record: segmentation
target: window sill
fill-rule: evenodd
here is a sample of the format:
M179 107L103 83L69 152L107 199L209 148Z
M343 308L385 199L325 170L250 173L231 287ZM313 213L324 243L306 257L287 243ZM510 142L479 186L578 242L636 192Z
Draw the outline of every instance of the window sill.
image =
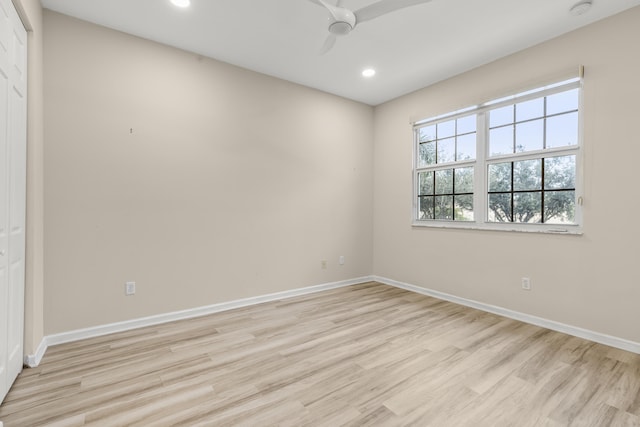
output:
M557 225L539 224L487 223L465 222L443 221L413 221L412 227L419 228L459 229L468 230L498 231L507 232L537 233L561 235L583 235L582 227L578 225Z

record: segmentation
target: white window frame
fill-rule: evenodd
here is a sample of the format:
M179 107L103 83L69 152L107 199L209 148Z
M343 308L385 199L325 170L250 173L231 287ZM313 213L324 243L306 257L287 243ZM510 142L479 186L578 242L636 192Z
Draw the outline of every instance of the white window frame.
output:
M427 227L461 229L471 229L564 234L582 234L583 220L583 134L583 80L579 77L574 78L506 97L494 100L438 116L418 121L413 124L413 179L412 226L417 227ZM576 155L576 168L574 224L495 222L488 222L488 168L489 164L562 156L565 155ZM538 150L490 157L488 132L489 126L489 111L502 107L566 91L578 88L578 141L576 145ZM466 166L474 166L474 221L437 220L418 220L419 204L418 200L419 184L418 173L425 170L457 168ZM476 114L477 121L476 136L476 159L471 161L451 162L423 167L418 167L419 137L419 128L466 116Z

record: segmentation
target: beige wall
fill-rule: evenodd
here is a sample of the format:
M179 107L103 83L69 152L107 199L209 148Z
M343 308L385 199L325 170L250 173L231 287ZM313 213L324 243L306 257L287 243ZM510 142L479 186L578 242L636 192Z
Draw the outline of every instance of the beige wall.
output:
M26 248L25 303L24 354L34 354L43 337L43 194L43 36L42 8L39 0L12 0L28 32L28 40L27 109L27 189Z
M372 172L373 108L54 13L45 10L45 272L45 334L49 334L368 275L372 270ZM137 295L124 297L124 282L137 281ZM338 256L346 256L346 265L338 266ZM326 271L320 268L323 258L329 262Z
M637 52L637 43L640 38L640 7L624 13L382 105L375 109L374 184L374 273L380 276L639 342L640 338L640 287L636 269L640 244L640 235L633 214L640 211L634 176L640 154L638 118L640 56ZM585 219L583 237L480 231L411 228L412 184L412 131L409 119L433 116L523 89L581 63L586 69L584 92ZM520 290L520 279L523 275L532 278L532 292Z

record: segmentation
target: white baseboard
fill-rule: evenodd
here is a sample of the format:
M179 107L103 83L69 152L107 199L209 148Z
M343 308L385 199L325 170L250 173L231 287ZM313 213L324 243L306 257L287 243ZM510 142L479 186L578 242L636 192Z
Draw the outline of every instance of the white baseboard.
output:
M413 285L378 276L372 276L371 280L381 283L425 295L452 302L461 305L500 315L506 317L567 334L595 342L635 353L640 354L640 343L600 333L523 313L484 303Z
M363 276L363 277L274 293L179 311L77 330L44 336L34 355L26 355L24 359L25 365L32 367L37 367L49 346L120 332L147 326L151 326L169 322L197 317L247 306L299 296L352 285L374 281L399 288L481 310L585 339L624 350L640 354L640 343L635 342L519 312L496 306L417 286L378 276Z
M26 355L24 358L24 364L31 368L37 367L40 363L48 347L48 341L45 336L41 341L36 350L35 354L31 355Z
M81 329L45 336L38 347L36 354L25 356L25 364L30 367L37 367L42 359L48 346L66 343L134 329L149 326L180 320L198 317L242 307L304 295L372 281L371 275L362 277L291 290L268 294L184 310L114 323Z

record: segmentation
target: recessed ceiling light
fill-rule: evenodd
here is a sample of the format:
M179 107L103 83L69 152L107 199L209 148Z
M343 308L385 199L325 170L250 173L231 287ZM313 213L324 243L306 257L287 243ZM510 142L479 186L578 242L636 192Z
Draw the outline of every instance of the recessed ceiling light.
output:
M369 68L362 71L362 76L367 77L373 77L376 73L377 72L373 69Z
M190 0L171 0L171 3L178 7L185 8L189 6L190 6Z
M570 12L573 16L578 16L583 14L587 12L592 6L592 1L590 0L584 0L577 3L571 7Z

